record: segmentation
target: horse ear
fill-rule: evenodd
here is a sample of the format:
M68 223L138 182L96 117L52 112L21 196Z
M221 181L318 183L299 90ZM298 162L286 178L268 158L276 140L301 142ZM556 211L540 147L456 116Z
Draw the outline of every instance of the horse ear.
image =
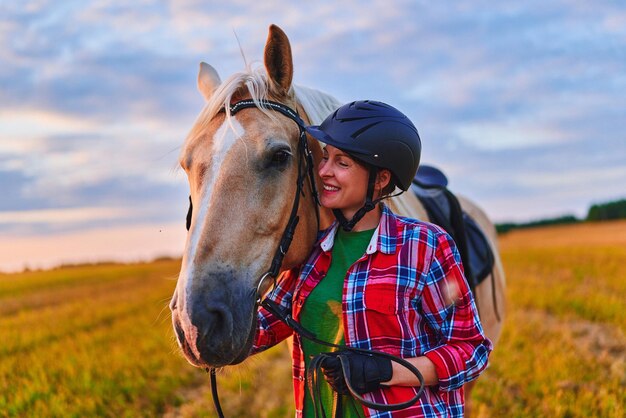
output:
M198 77L198 89L206 100L208 101L214 92L221 83L220 77L215 69L210 65L204 62L201 62Z
M272 24L269 28L269 33L265 48L264 57L264 62L267 73L270 79L279 90L282 90L277 93L286 94L291 86L293 75L293 66L291 49L289 41L285 33L277 26Z

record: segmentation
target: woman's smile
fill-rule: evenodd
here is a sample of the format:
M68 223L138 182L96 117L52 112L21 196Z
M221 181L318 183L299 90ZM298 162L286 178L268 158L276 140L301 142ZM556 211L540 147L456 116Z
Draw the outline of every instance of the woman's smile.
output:
M365 167L358 163L348 155L342 151L328 144L324 149L323 156L319 166L319 173L323 184L321 196L321 202L323 206L333 209L340 209L346 217L350 218L364 204L367 190L369 172Z

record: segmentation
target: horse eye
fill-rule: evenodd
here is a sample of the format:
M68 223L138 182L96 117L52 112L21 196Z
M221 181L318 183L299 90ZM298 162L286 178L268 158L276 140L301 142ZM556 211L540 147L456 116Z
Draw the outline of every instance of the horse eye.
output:
M271 164L270 165L274 168L285 168L285 167L289 160L291 156L290 152L286 150L279 150L272 154L271 160Z

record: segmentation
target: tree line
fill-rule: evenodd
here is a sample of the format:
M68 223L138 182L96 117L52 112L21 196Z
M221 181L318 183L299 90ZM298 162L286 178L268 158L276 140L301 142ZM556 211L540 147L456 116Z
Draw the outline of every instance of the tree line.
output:
M557 217L543 219L522 223L512 223L512 222L496 224L497 233L504 233L514 229L527 228L542 226L564 224L569 224L587 221L599 221L626 218L626 199L622 199L604 203L594 204L589 208L586 218L580 219L573 215L565 215Z

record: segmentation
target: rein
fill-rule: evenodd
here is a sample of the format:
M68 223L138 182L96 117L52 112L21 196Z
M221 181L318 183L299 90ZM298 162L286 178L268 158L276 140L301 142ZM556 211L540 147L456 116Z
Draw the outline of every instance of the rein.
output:
M350 371L348 358L331 353L321 353L312 358L308 368L307 384L314 403L315 417L326 417L320 398L319 376L324 360L335 355L340 361L347 388L353 398L365 406L381 411L394 411L406 408L416 403L424 392L424 379L420 371L412 364L403 358L383 352L372 350L352 347L328 342L318 339L315 334L303 327L293 319L287 309L282 307L267 297L260 305L276 316L302 337L324 346L368 355L386 358L403 366L416 376L419 382L419 389L415 396L407 401L394 404L375 403L364 398L355 391L350 382Z
M320 219L319 208L320 204L319 197L315 186L314 165L311 151L308 146L304 122L294 110L283 104L267 100L256 101L249 99L231 104L229 109L231 116L246 108L264 108L279 112L293 121L298 125L299 137L297 150L298 166L297 188L288 222L275 253L268 271L261 275L256 290L256 307L261 306L276 316L302 337L324 346L387 358L407 368L416 376L420 383L420 388L415 396L409 400L398 404L380 404L369 401L355 392L349 381L350 372L347 359L337 355L341 363L348 390L357 401L368 407L382 411L391 411L403 409L416 403L423 393L425 380L417 368L403 358L391 355L386 353L334 344L317 339L315 335L295 321L287 310L269 299L264 299L262 290L267 279L273 279L273 289L284 258L290 246L299 222L298 210L301 196L304 196L304 182L308 176L311 193L314 199L315 210L319 231ZM324 359L334 354L322 353L313 358L309 366L307 383L315 404L315 417L321 409L321 417L327 417L319 399L319 381L318 376ZM206 368L210 376L212 397L218 417L225 418L219 400L215 368ZM189 208L186 219L187 230L190 229L193 206L189 197Z

